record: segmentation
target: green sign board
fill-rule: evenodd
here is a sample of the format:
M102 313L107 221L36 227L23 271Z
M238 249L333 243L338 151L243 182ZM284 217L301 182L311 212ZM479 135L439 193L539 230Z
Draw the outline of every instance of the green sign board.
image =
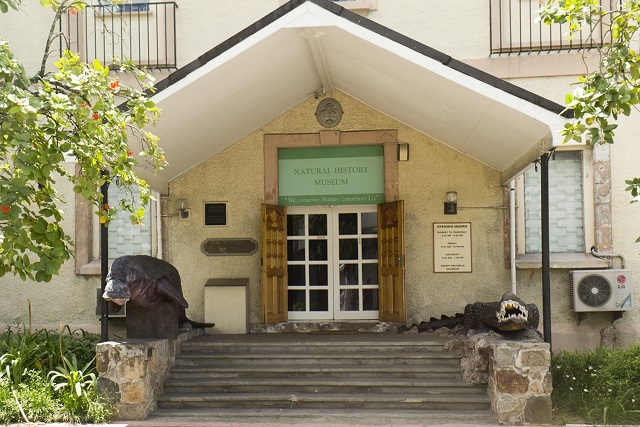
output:
M321 147L305 148L280 148L278 153L279 191L279 204L287 206L378 204L384 203L384 153L382 144L374 146Z

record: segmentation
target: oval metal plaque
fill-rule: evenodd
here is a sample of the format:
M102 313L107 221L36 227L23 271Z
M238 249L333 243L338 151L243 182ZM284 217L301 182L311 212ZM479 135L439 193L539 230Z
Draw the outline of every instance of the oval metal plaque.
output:
M201 245L201 251L208 256L244 256L254 254L258 249L258 245L256 241L250 238L244 239L225 238L213 239L214 238L203 241Z

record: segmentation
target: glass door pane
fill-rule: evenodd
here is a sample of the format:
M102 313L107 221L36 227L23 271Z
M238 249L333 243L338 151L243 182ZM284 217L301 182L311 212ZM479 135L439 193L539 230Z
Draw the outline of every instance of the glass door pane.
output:
M353 206L351 207L333 207L335 222L333 241L338 250L334 252L334 261L337 266L335 282L338 286L334 294L336 311L334 319L378 319L378 287L377 210L375 206Z
M288 212L288 279L289 319L296 320L330 319L333 317L331 291L333 277L330 273L331 249L328 241L331 217L329 208L299 208L289 207Z

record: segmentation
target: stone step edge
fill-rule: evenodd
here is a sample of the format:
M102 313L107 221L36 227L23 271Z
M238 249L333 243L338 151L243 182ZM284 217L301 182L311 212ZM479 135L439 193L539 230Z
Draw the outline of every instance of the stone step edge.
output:
M382 374L386 375L399 374L415 375L428 374L460 375L460 367L455 365L428 366L404 365L408 369L389 369L389 367L365 365L353 366L354 369L339 367L333 369L329 367L325 368L321 368L310 366L267 366L243 365L226 367L212 366L184 365L174 366L171 370L171 374L182 374L186 375L191 374L194 376L198 374L218 374L222 375L229 374L272 374L276 375L289 374L295 375L304 374L325 374L329 375L334 374L347 375L352 374L370 374L375 375Z
M427 341L319 341L315 342L307 341L278 341L256 342L251 341L237 342L194 341L185 341L181 344L181 348L190 347L289 347L293 346L300 347L390 347L395 349L405 347L425 347L432 348L444 349L445 342Z
M245 386L249 385L262 386L313 386L362 387L366 386L375 387L432 387L436 388L457 387L461 387L470 389L487 390L482 386L478 386L464 382L461 378L459 381L435 381L419 379L382 379L378 378L364 379L359 378L353 379L342 379L338 378L332 379L297 379L293 380L289 378L276 379L254 378L198 380L173 378L169 377L165 383L165 386L169 385L175 387L187 387L191 386L196 387L217 386L215 387L228 386Z
M490 403L490 399L486 394L475 396L451 394L439 394L434 396L426 394L416 394L354 393L348 394L326 393L289 393L285 394L269 392L267 393L163 393L158 398L158 402L225 402L267 401L290 402L338 402L342 403L365 402L424 403L434 402L453 403Z
M477 424L476 419L483 419L497 425L496 415L490 409L484 410L472 409L455 411L436 409L408 409L400 411L396 409L370 409L366 410L350 409L284 408L244 408L240 409L230 408L190 408L188 412L183 409L169 408L158 408L151 413L147 420L151 421L160 419L164 417L178 417L189 419L205 417L210 422L212 417L223 418L227 417L238 418L246 417L275 418L283 417L292 418L307 418L310 422L314 418L326 418L339 417L339 419L364 419L368 418L381 419L413 419L417 417L442 417L448 421L470 418ZM430 424L426 418L423 423Z
M213 358L226 358L243 359L252 358L265 359L269 358L288 359L293 359L297 358L306 359L382 359L389 360L389 354L385 353L307 353L303 352L297 353L293 352L289 353L238 353L192 352L181 352L176 355L176 359ZM445 352L434 352L412 353L393 353L393 359L458 359L461 357L456 354Z

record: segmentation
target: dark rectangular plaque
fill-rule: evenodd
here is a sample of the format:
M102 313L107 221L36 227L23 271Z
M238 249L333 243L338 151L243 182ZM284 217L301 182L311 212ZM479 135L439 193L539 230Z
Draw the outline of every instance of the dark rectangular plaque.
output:
M227 225L226 203L205 203L205 226L216 226Z

